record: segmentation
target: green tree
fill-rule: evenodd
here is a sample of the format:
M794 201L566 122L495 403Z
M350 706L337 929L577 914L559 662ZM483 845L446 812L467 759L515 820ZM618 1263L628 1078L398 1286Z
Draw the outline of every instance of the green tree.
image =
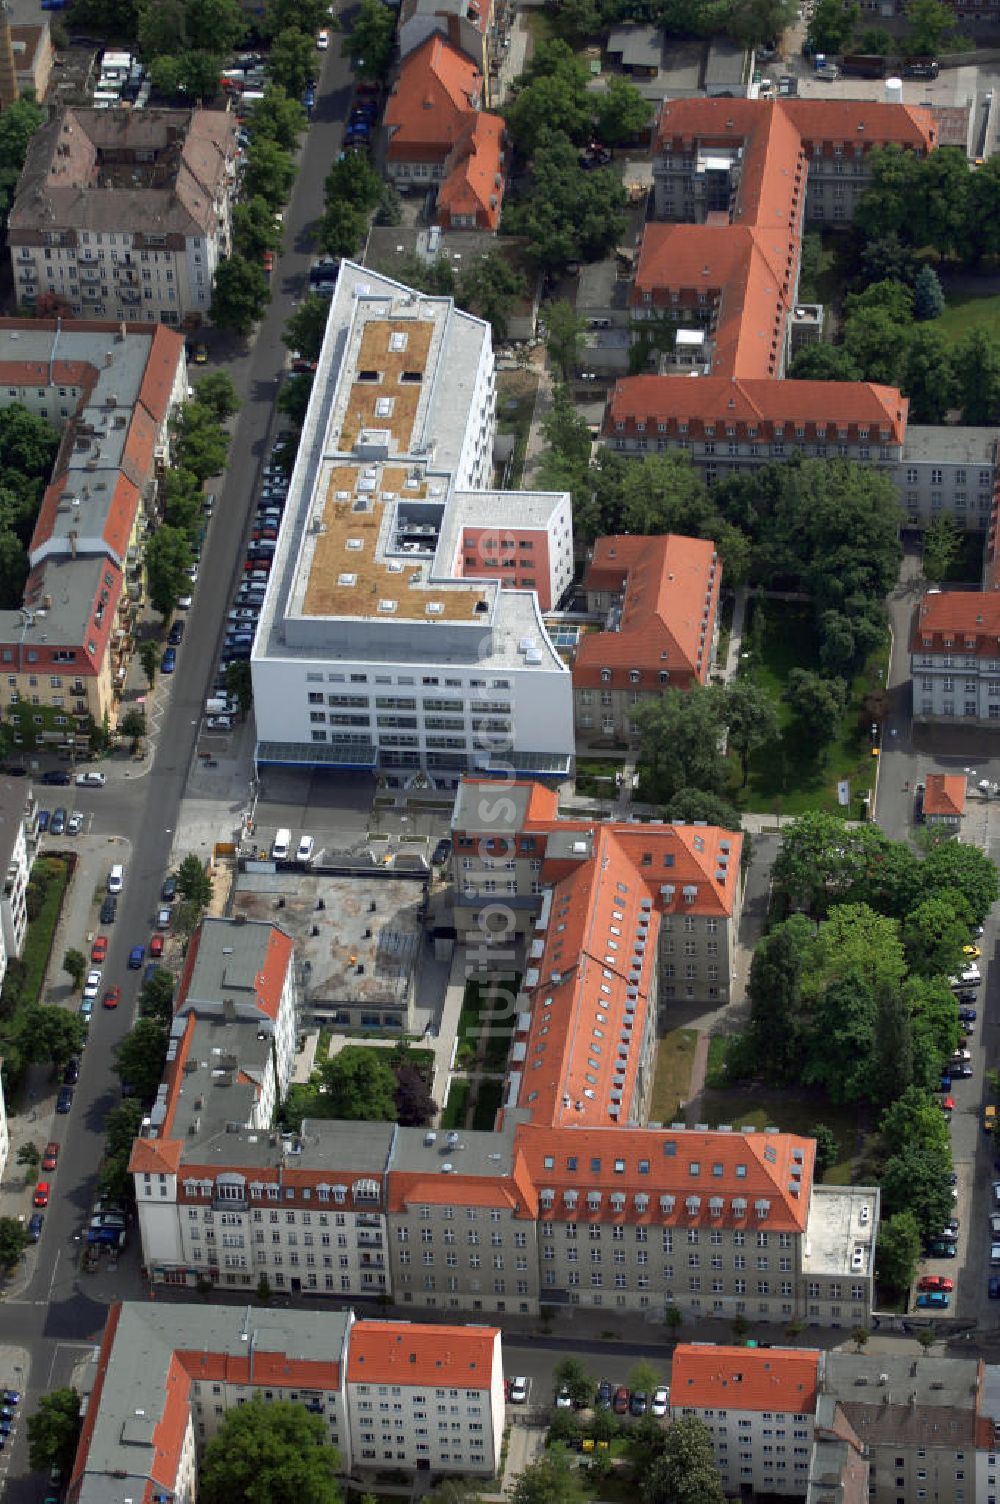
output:
M595 1388L594 1380L579 1359L569 1356L557 1363L553 1372L553 1380L557 1393L564 1390L568 1393L577 1408L583 1408L591 1404Z
M133 1098L126 1098L120 1104L109 1111L104 1121L105 1137L105 1152L109 1155L120 1158L130 1156L133 1144L141 1129L144 1112L141 1104Z
M511 1504L580 1504L584 1497L583 1480L565 1448L556 1446L550 1449L523 1469L509 1493Z
M777 740L779 733L777 707L771 696L750 677L742 676L729 683L725 690L723 714L730 742L739 757L744 788L748 781L751 756L755 750Z
M869 980L856 969L832 979L814 1006L802 1076L803 1081L822 1086L833 1102L839 1104L866 1099L870 1095L872 1061L878 1012L874 991Z
M861 253L861 268L867 282L895 281L914 286L921 265L912 246L903 242L896 230L870 238Z
M271 84L265 89L263 98L254 105L252 119L252 133L254 138L267 137L288 153L295 150L307 124L306 112L297 97L292 97L281 85Z
M601 141L611 146L636 141L648 128L653 112L652 106L635 85L619 74L611 74L605 89L595 97L595 118L597 131Z
M321 350L330 310L330 300L316 295L308 295L301 301L287 321L282 339L290 350L298 351L301 357L308 361L317 361Z
M382 1052L358 1046L347 1046L321 1068L321 1077L326 1089L325 1103L331 1117L349 1120L395 1121L396 1115L395 1102L396 1076L389 1061L381 1058Z
M395 15L392 9L382 4L380 0L362 0L352 27L344 41L343 51L351 60L354 70L359 76L379 79L387 77L395 46Z
M921 869L924 885L928 890L951 889L964 897L970 911L970 923L981 923L999 895L997 869L991 858L977 846L967 843L947 842L933 849L925 859Z
M211 879L200 857L190 852L181 862L177 874L177 882L178 890L183 898L195 902L203 908L207 907L212 898L212 884Z
M923 534L923 574L929 582L938 582L946 578L961 546L961 534L951 514L941 513L933 518Z
M162 524L149 539L146 546L146 568L150 603L161 615L165 621L170 618L181 596L188 593L190 586L188 573L193 561L190 541L185 534L167 524Z
M154 1099L162 1077L166 1056L168 1032L164 1024L154 1019L140 1017L131 1030L113 1050L113 1068L124 1086L127 1082L129 1095L144 1103L150 1102Z
M860 33L857 39L857 50L863 54L886 57L894 50L895 42L892 34L882 27L869 27Z
M825 676L817 672L801 668L794 668L789 671L783 698L795 715L807 744L818 751L835 738L847 702L847 685L842 678Z
M199 1472L199 1496L204 1504L320 1504L340 1504L341 1496L336 1479L340 1464L339 1454L329 1443L325 1420L293 1401L264 1401L255 1394L247 1404L230 1410L206 1447Z
M1000 158L990 157L980 165L970 177L966 210L966 227L967 243L965 251L966 259L977 261L988 255L995 255L1000 249Z
M949 1146L924 1148L907 1146L887 1161L883 1169L881 1182L883 1205L888 1215L909 1211L913 1215L924 1239L931 1239L944 1227L952 1212L951 1186L952 1160Z
M937 977L928 979L910 976L904 984L903 993L910 1013L914 1045L914 1082L922 1088L934 1090L938 1085L942 1062L950 1056L958 1044L959 1027L954 997L945 978Z
M821 341L804 347L795 354L788 368L788 379L805 380L858 382L862 379L862 371L843 346L835 346Z
M119 728L120 734L134 743L140 738L146 734L147 724L144 711L140 707L132 706L124 713L119 722Z
M907 41L911 55L919 57L934 57L943 50L956 27L956 18L953 10L939 0L910 0L905 10L910 29Z
M813 925L803 915L796 915L773 930L758 943L752 958L748 986L751 1019L748 1037L748 1048L756 1069L762 1072L768 1081L777 1085L787 1084L797 1079L801 1070L805 1040L805 1020L802 1009L802 976L812 951L815 934Z
M828 1171L836 1164L840 1156L838 1141L832 1129L826 1124L818 1123L810 1129L809 1134L816 1141L815 1160L815 1179L820 1182Z
M18 1038L23 1058L36 1063L51 1063L56 1066L62 1065L82 1049L86 1035L85 1023L79 1014L51 1005L37 1005L23 1011L19 1016Z
M929 263L925 263L921 268L916 278L913 289L913 315L916 320L923 321L937 318L944 312L945 302L939 278L936 271Z
M840 818L817 811L809 811L783 830L780 850L771 870L775 894L788 908L800 908L816 916L824 914L831 903L840 902L863 877L870 866L879 862L887 843L881 832L872 826L847 828Z
M900 322L886 307L875 306L868 308L861 308L847 316L844 328L844 348L851 361L860 369L865 380L887 385L898 385L909 342L909 322Z
M699 821L730 831L739 831L742 826L742 813L726 798L697 789L689 788L679 790L667 803L662 812L663 819L667 821L682 821L688 823Z
M295 178L295 165L290 153L276 142L265 136L259 138L254 135L247 153L244 177L244 193L249 200L259 196L273 210L280 208L287 198Z
M87 968L86 956L78 949L69 947L64 954L62 968L70 975L73 987L78 989L82 987Z
M878 1008L868 1090L869 1099L879 1103L891 1103L914 1082L914 1046L912 1022L905 999L896 991L885 990L878 996Z
M719 1472L715 1462L711 1435L703 1422L694 1416L682 1416L671 1423L666 1432L663 1452L652 1464L640 1483L641 1504L706 1504L724 1504L724 1494Z
M568 465L585 470L589 465L592 443L589 427L586 420L576 406L568 387L558 385L553 391L551 407L542 419L541 428L550 450L543 465L544 474L549 474L549 464Z
M288 28L299 28L312 36L322 28L329 28L330 20L327 0L270 0L262 22L268 35L275 37Z
M0 1268L8 1272L14 1269L19 1262L28 1243L27 1225L18 1218L12 1217L0 1217Z
M245 661L234 661L227 666L226 675L226 688L229 695L236 698L242 718L246 719L253 702L252 679L250 664Z
M47 119L47 110L30 96L15 99L0 115L0 212L5 223L11 205L31 137Z
M233 241L236 254L249 262L260 262L267 251L276 251L281 244L281 231L276 221L272 207L264 198L258 196L233 205Z
M154 639L148 639L141 644L139 655L141 664L150 690L154 685L160 658L160 649Z
M210 476L221 472L224 467L228 445L227 437L213 409L197 399L184 404L174 420L175 446L178 465L192 477L198 486Z
M214 323L239 335L246 336L261 317L270 297L266 277L262 267L236 255L219 264L215 276L210 313Z
M37 1411L29 1416L27 1424L30 1468L39 1473L55 1467L66 1476L71 1471L82 1426L80 1398L75 1389L67 1388L54 1391L40 1398Z
M59 434L45 420L30 412L18 402L0 410L0 470L17 472L25 477L39 477L47 480L59 447ZM7 118L8 110L0 119Z
M239 411L240 401L235 384L228 371L221 370L204 376L196 382L195 387L197 402L212 411L217 423L222 424Z
M885 1108L879 1120L879 1131L887 1157L898 1154L910 1147L947 1150L950 1142L949 1126L933 1093L916 1086L910 1086Z
M855 28L860 18L860 7L856 4L842 4L840 0L817 0L808 28L808 42L813 52L839 54L847 50Z
M173 1017L174 978L171 972L160 966L154 970L148 981L144 981L140 990L139 1001L140 1016L169 1025Z
M227 55L233 52L248 31L248 22L238 0L184 0L185 39L189 47L203 52Z
M958 403L962 410L963 419L966 424L983 426L995 422L1000 414L1000 346L981 325L969 330L954 350L953 360Z
M578 316L572 304L565 300L558 300L548 305L545 312L548 352L564 383L568 382L574 377L579 359L581 341L585 328L585 321Z
M324 185L324 200L328 205L337 200L343 200L362 210L371 210L378 203L382 187L382 179L368 157L359 153L346 153L336 159L328 173Z
M921 1252L921 1235L917 1219L908 1211L901 1211L889 1217L883 1217L879 1226L876 1256L876 1272L881 1283L891 1290L901 1293L910 1288Z
M297 26L292 26L283 30L275 37L268 60L272 82L282 88L291 99L299 99L316 69L314 34L307 33Z
M899 374L901 388L910 401L910 421L937 424L943 421L948 410L956 404L957 394L952 350L940 330L930 325L912 328Z
M36 1170L40 1163L41 1156L37 1145L32 1140L22 1144L17 1151L16 1164Z
M509 319L516 303L525 295L526 285L523 273L504 255L494 252L475 260L460 277L456 291L456 302L490 324L495 341L503 341L507 336Z
M320 222L319 237L321 246L328 255L336 257L349 257L356 254L364 242L368 231L368 213L345 200L334 200L327 208Z
M550 133L560 133L573 142L583 142L591 129L595 101L588 91L588 72L584 64L562 40L548 40L536 46L527 72L518 81L514 101L504 110L507 126L518 149L527 154L535 150Z
M663 1382L662 1374L655 1364L648 1360L640 1360L629 1370L628 1383L630 1390L645 1392L649 1397Z
M638 729L642 760L646 765L657 798L665 801L681 788L694 788L718 792L725 783L725 765L718 748L725 720L725 699L717 687L696 685L688 690L669 689L661 696L649 699L635 708L634 720Z
M282 385L278 398L278 409L290 419L297 429L302 430L313 388L313 375L310 371L289 376Z
M968 943L970 908L960 893L941 891L928 896L907 915L903 927L903 937L909 969L920 976L951 975L957 971L961 963L963 946Z
M597 260L622 238L627 193L618 175L606 167L581 173L575 148L567 135L551 129L548 123L539 136L531 162L530 183L518 197L505 201L502 227L505 234L523 235L527 242L526 252L541 268L555 273L571 262Z

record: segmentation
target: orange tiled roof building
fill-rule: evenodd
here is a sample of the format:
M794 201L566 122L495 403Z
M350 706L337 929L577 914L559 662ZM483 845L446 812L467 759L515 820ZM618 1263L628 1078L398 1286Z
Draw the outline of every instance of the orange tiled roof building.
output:
M234 1054L223 1082L206 1020L175 1018L165 1082L131 1160L146 1267L153 1281L191 1286L203 1278L231 1290L254 1285L263 1273L277 1291L390 1296L396 1304L458 1312L533 1313L544 1303L656 1312L671 1304L694 1316L863 1320L871 1307L878 1190L814 1186L815 1142L773 1130L647 1124L658 1026L678 1000L726 999L742 891L740 834L706 826L560 821L556 793L535 782L466 781L461 783L453 817L454 925L472 960L496 978L509 950L511 978L479 1016L482 1031L501 1026L508 1063L495 1131L412 1129L381 1123L306 1120L297 1135L272 1134L261 1120L252 1072ZM706 1247L704 1275L691 1254L702 1242ZM526 953L523 977L513 975L513 956ZM586 1264L581 1260L580 1224L586 1224ZM747 1274L747 1248L756 1250L754 1275ZM224 1214L222 1239L214 1232L216 1213Z
M865 163L872 146L896 144L922 154L938 144L931 112L894 104L844 100L696 99L665 102L655 134L654 179L658 223L647 226L629 302L632 320L677 319L675 350L666 354L659 375L621 378L610 393L603 429L605 441L625 453L683 447L709 480L798 452L898 464L906 434L908 403L896 389L875 384L783 380L786 363L796 343L819 337L818 311L797 305L801 241L806 224L847 222L870 180Z
M505 177L504 124L500 117L482 114L484 78L476 61L436 30L404 59L383 116L387 134L386 171L400 190L438 188L437 223L452 229L498 229Z
M671 688L685 689L707 682L718 640L718 611L722 565L712 541L675 535L603 537L596 541L583 581L588 612L605 614L605 629L581 636L573 664L574 717L578 744L635 744L634 715L635 707Z

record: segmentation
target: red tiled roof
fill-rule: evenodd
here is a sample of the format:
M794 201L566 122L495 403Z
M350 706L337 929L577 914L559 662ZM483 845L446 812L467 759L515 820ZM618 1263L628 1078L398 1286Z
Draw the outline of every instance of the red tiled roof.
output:
M964 775L927 774L926 778L923 805L924 815L960 816L964 815L966 800L966 780Z
M293 945L291 937L273 926L268 939L267 951L263 970L255 977L258 1002L262 1010L273 1020L277 1019L279 1006L289 967L292 963Z
M177 1357L191 1380L260 1387L297 1387L330 1390L340 1386L340 1364L336 1358L323 1362L291 1357L282 1352L270 1350L260 1345L261 1337L253 1348L252 1362L249 1354L221 1352L178 1350Z
M177 1174L180 1168L183 1146L179 1140L136 1138L133 1143L128 1169L130 1173L152 1173Z
M354 1323L350 1331L347 1374L348 1383L386 1383L425 1386L433 1384L467 1389L488 1390L492 1386L495 1368L499 1361L499 1329L486 1327L420 1325L399 1321L360 1321Z
M775 1134L639 1128L547 1126L533 1123L517 1127L514 1140L524 1154L539 1197L539 1215L547 1219L637 1223L675 1227L766 1228L773 1231L803 1231L807 1223L814 1170L815 1140L784 1133Z
M667 424L665 431L675 435L682 424L691 437L704 437L706 425L720 429L732 425L743 438L748 427L766 428L769 435L775 426L802 427L805 438L815 440L819 428L834 440L841 429L855 441L859 427L870 427L873 442L880 443L880 430L887 430L886 442L901 444L905 435L908 402L896 389L868 382L851 382L751 379L744 380L721 377L644 376L625 377L617 381L609 399L603 427L604 434L643 432L657 436L659 423Z
M895 143L919 150L931 150L937 143L937 131L930 109L868 100L832 99L800 99L776 101L695 97L664 102L656 128L653 149L661 151L666 141L699 141L705 144L738 144L774 116L785 116L805 143L842 143L863 141L867 147Z
M159 1487L158 1492L175 1489L185 1437L191 1421L190 1391L191 1381L176 1353L172 1352L165 1381L166 1392L163 1410L152 1431L152 1457L150 1461L150 1481Z
M438 191L437 220L444 225L454 224L456 217L474 217L476 227L495 231L499 224L504 191L504 122L499 117L475 112L445 163L446 175Z
M956 646L965 654L996 658L1000 647L1000 594L992 592L952 591L940 592L934 591L923 595L912 628L910 643L911 652L929 651L938 654Z
M712 541L669 534L661 537L632 539L619 537L598 540L592 564L584 578L584 590L616 588L613 584L595 585L595 579L611 581L615 575L613 567L621 550L623 561L617 572L619 583L624 583L625 593L619 628L615 631L587 633L581 638L572 669L574 687L600 687L603 669L611 670L611 683L619 688L635 682L628 677L635 671L640 672L639 688L661 688L660 674L667 673L670 687L684 687L693 680L705 683L710 665L712 629L717 608L722 572Z
M806 1349L752 1349L734 1346L682 1343L675 1347L671 1379L670 1407L676 1411L686 1408L743 1411L763 1411L812 1416L815 1412L818 1390L819 1351Z
M384 121L389 132L388 161L444 161L461 138L481 96L483 76L475 64L439 34L435 34L405 59L385 110Z

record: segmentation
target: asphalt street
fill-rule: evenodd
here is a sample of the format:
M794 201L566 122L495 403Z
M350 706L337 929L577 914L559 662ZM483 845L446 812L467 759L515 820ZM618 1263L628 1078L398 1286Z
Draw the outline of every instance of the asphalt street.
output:
M276 421L275 400L287 353L280 334L295 305L307 289L309 264L316 254L311 234L323 210L323 181L339 150L351 89L350 69L336 46L316 62L322 65L311 125L304 142L293 194L285 213L286 245L274 272L271 302L253 345L245 348L210 330L206 336L211 362L227 368L243 398L223 482L214 486L219 499L203 553L200 578L151 765L144 776L112 779L102 791L74 790L74 805L93 817L88 827L95 835L118 836L130 844L131 853L103 979L122 985L122 1002L117 1012L96 1009L71 1116L53 1120L53 1133L63 1144L40 1247L29 1255L27 1284L10 1290L3 1308L3 1341L22 1344L30 1354L27 1406L55 1383L65 1382L84 1349L100 1337L110 1299L141 1294L135 1251L119 1267L114 1284L79 1272L77 1236L93 1200L106 1116L121 1096L110 1065L114 1046L131 1027L141 973L126 970L128 949L148 940L160 887L169 862L177 814L194 751L207 686L214 672L226 608L240 570L255 489ZM26 1431L22 1424L5 1458L8 1470L7 1497L16 1503L38 1498L39 1479L27 1476Z

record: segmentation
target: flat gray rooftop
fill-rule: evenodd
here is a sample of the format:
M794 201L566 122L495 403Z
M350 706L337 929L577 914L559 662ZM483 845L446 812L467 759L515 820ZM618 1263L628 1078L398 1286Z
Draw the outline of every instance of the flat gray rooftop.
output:
M919 425L910 423L907 428L901 461L926 460L941 463L968 463L986 466L993 463L996 451L997 430L992 427L937 425Z

